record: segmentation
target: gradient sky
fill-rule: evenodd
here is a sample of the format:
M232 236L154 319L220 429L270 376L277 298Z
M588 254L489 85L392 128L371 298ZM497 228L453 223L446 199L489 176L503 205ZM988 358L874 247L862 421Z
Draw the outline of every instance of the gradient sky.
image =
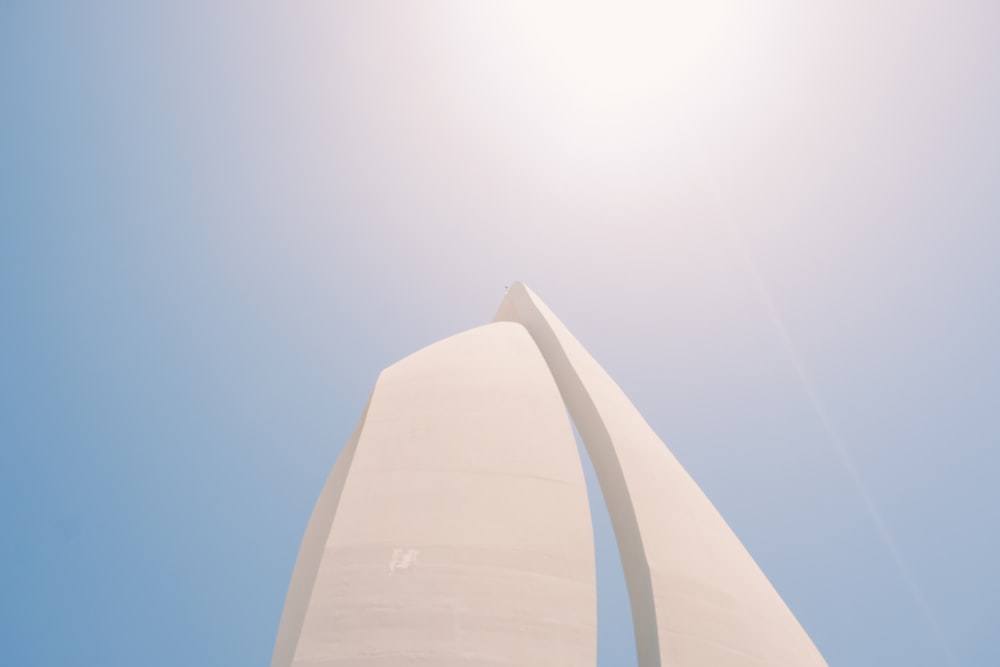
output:
M619 383L723 513L834 667L990 667L1000 664L1000 345L1000 5L983 0L686 2L643 5L322 2L238 3L6 2L0 7L0 665L267 666L286 589L308 513L381 368L426 344L489 320L511 280L523 280L537 291ZM599 507L595 512L600 568L600 667L627 665L634 650L610 531Z

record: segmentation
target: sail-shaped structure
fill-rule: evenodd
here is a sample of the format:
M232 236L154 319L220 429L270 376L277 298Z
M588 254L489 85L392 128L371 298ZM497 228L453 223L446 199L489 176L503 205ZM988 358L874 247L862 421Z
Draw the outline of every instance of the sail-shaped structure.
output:
M381 372L358 427L332 470L309 522L293 574L275 646L272 667L592 666L596 665L596 602L593 540L583 474L567 413L572 418L595 468L615 531L630 598L640 667L825 667L825 661L776 591L720 515L621 390L556 317L526 286L513 284L492 323L433 344Z

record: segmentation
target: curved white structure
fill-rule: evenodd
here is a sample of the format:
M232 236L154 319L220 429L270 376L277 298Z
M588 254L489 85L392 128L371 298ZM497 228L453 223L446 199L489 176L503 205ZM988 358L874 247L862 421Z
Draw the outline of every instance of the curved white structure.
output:
M381 372L360 425L333 470L311 518L293 575L272 662L273 667L396 667L594 665L596 657L596 611L592 530L583 472L569 420L552 377L527 331L519 324L495 323L454 336L420 351Z
M556 380L594 466L616 534L632 608L639 667L822 667L825 661L768 580L705 495L651 429L625 394L545 305L524 284L516 283L509 291L495 319L524 323L542 352Z
M517 282L504 300L494 322L431 346L382 371L360 424L335 465L310 521L294 571L271 667L552 666L594 667L596 660L594 550L582 470L565 410L570 412L595 467L616 533L632 607L640 667L826 667L818 651L736 536L616 384L534 294Z

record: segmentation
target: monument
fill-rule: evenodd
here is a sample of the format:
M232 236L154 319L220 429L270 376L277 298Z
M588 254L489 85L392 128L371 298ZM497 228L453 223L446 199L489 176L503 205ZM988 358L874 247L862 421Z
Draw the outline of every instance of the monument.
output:
M595 469L617 539L632 610L639 667L826 667L822 656L737 537L617 385L534 293L518 282L510 288L493 322L440 341L390 366L380 374L361 419L330 474L309 521L292 576L276 640L271 667L594 666L596 662L596 596L593 535L583 473L569 419L573 420Z

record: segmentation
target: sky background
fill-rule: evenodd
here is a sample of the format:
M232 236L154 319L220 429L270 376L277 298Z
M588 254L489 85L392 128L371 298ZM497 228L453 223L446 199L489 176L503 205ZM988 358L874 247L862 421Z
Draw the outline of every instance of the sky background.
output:
M268 666L289 577L311 507L381 368L431 342L488 321L513 279L530 284L608 370L721 511L834 667L990 667L1000 664L1000 346L1000 5L985 0L684 2L609 6L464 3L0 2L0 665ZM634 664L634 648L610 529L597 506L601 667Z

